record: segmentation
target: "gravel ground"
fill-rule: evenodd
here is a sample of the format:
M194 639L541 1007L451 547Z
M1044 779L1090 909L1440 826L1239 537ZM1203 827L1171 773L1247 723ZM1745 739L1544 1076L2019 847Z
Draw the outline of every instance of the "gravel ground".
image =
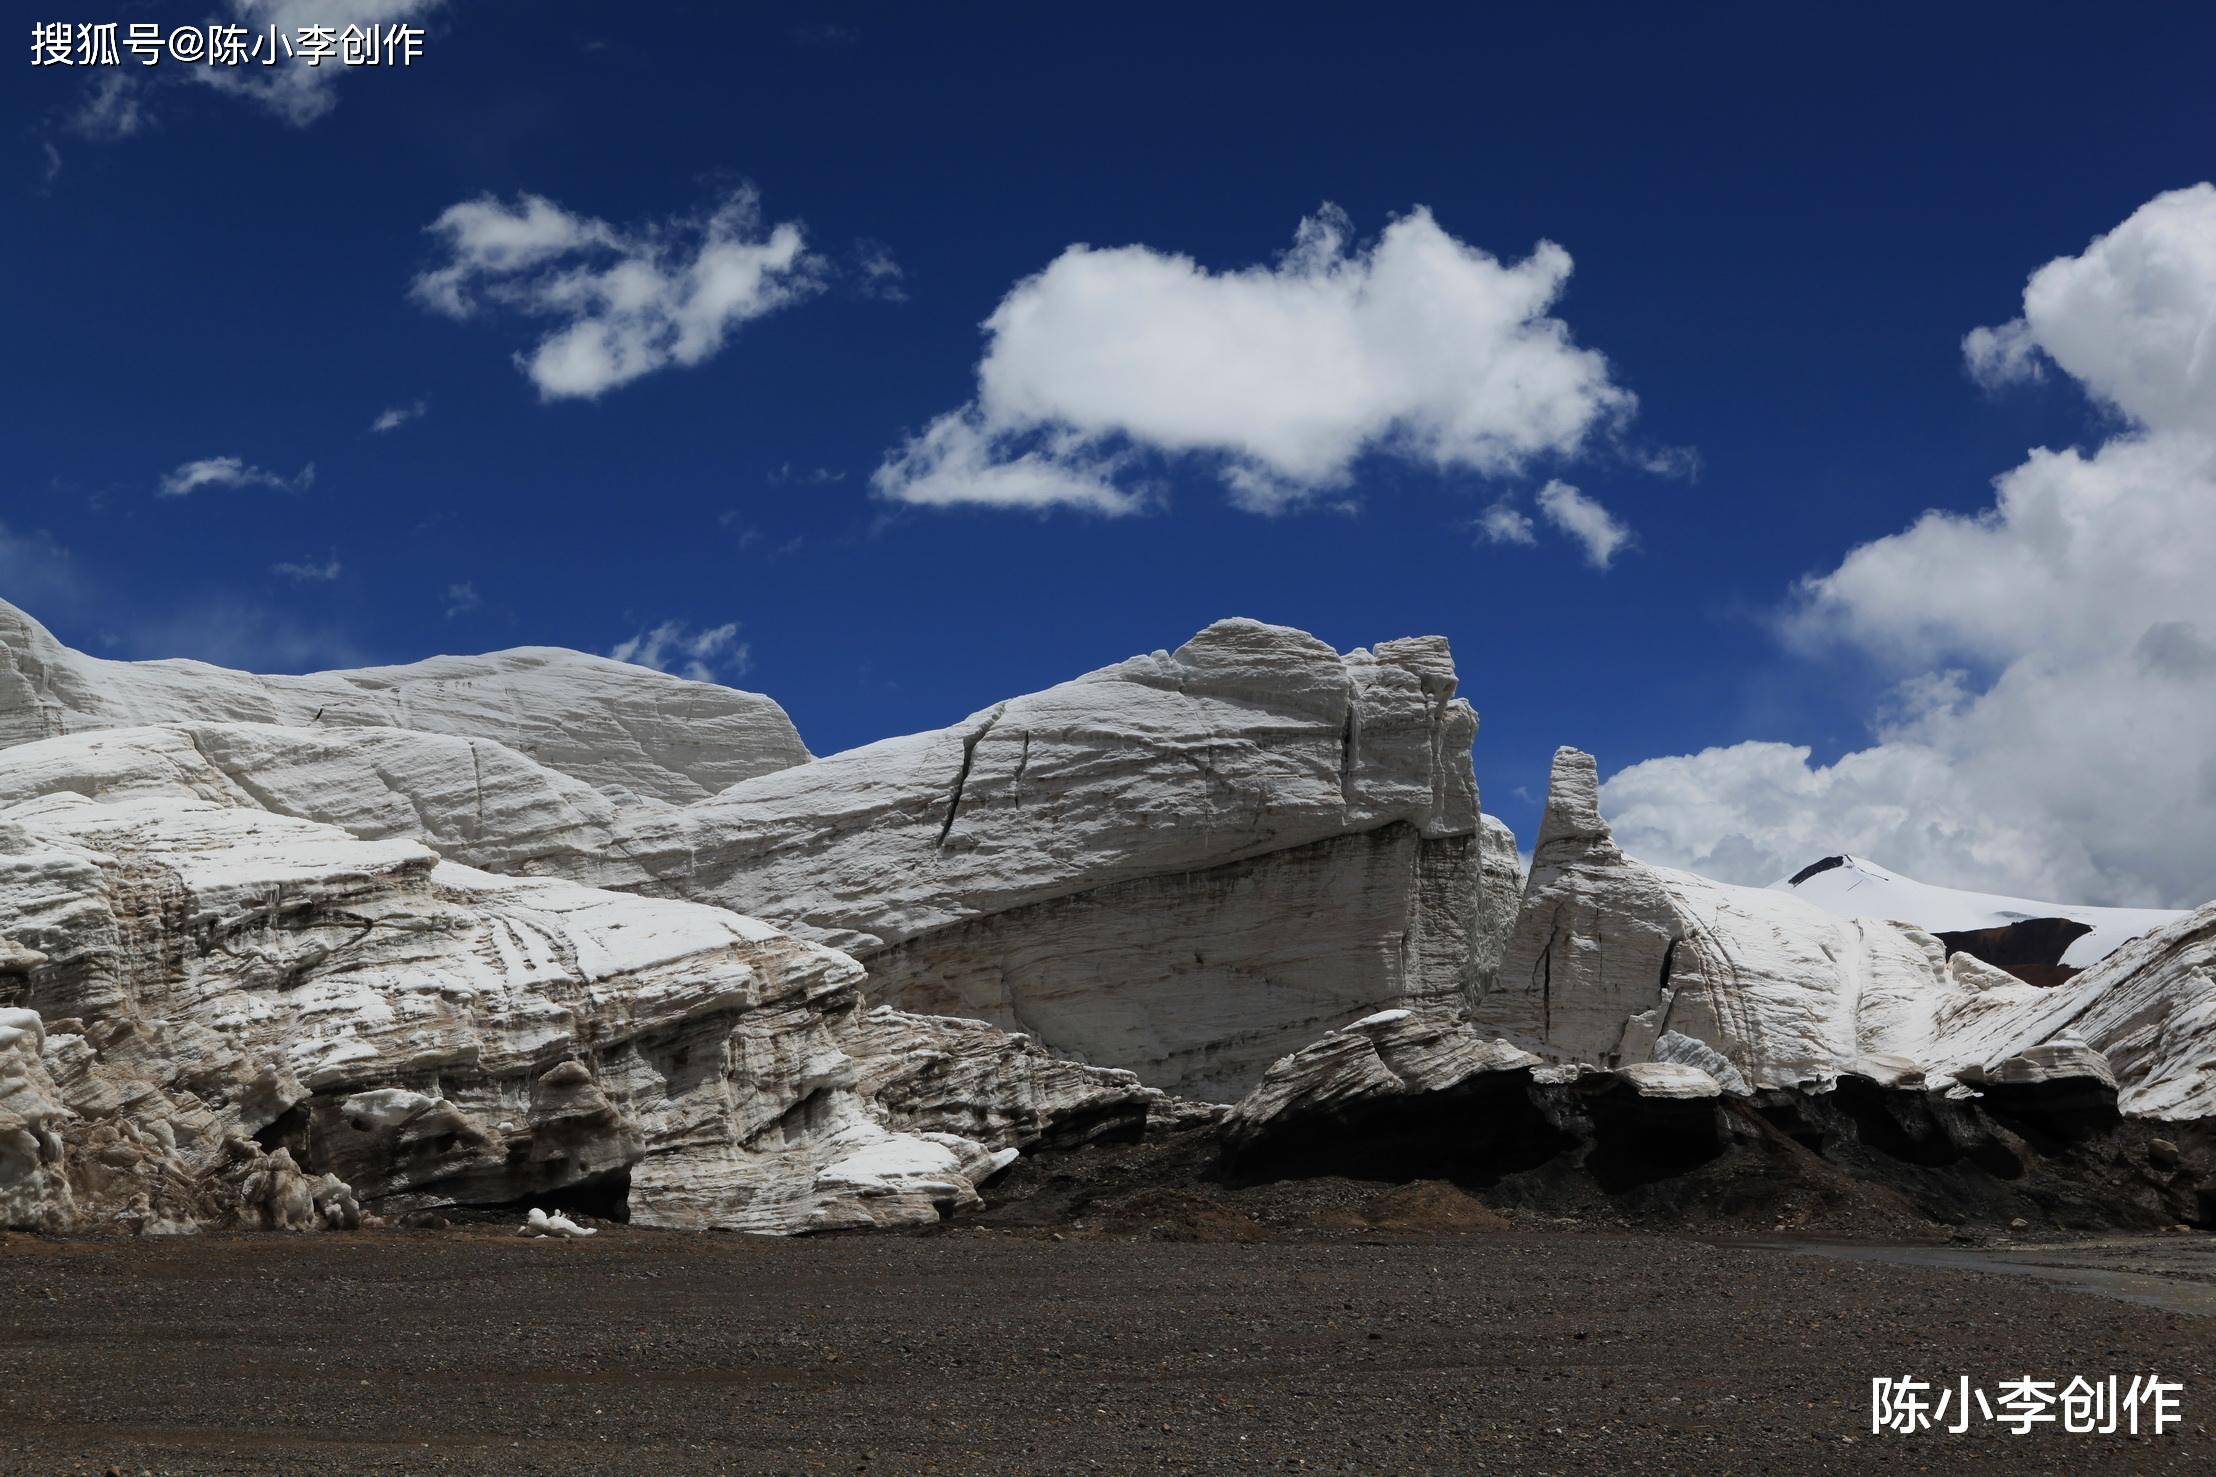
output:
M1894 1265L1664 1236L1562 1230L1273 1232L1264 1239L954 1226L935 1233L772 1240L611 1228L587 1242L523 1241L492 1227L314 1236L75 1241L0 1236L0 1469L19 1472L1210 1471L1234 1470L1795 1473L1821 1471L2216 1471L2216 1321L1959 1266ZM2154 1371L2185 1382L2185 1424L2154 1440L2059 1434L1871 1437L1867 1422L1872 1375L2059 1378Z

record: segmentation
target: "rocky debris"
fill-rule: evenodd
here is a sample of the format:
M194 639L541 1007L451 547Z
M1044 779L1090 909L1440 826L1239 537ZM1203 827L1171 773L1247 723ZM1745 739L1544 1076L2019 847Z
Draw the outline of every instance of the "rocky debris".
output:
M2042 1248L2007 1261L1959 1247L1865 1247L1841 1257L1750 1245L1745 1235L1581 1234L1523 1215L1516 1233L1409 1239L1389 1229L1266 1230L1255 1244L1199 1244L1170 1235L1005 1229L776 1243L754 1238L616 1234L561 1245L486 1234L54 1244L19 1236L6 1249L12 1296L0 1374L8 1398L7 1464L28 1473L123 1471L318 1477L507 1466L633 1477L706 1472L944 1472L1847 1473L1930 1468L1957 1477L2063 1469L2136 1477L2207 1470L2208 1318L2209 1238L2141 1237L2116 1250ZM1869 1377L1904 1369L1936 1386L1962 1372L1987 1392L2006 1379L2153 1370L2186 1383L2183 1423L2158 1436L2066 1436L2057 1422L2023 1438L1982 1420L1963 1436L1869 1437ZM2161 1307L2089 1294L2094 1279L2156 1290ZM1388 1192L1352 1185L1355 1220ZM2101 1266L2065 1288L2056 1262Z
M1902 1231L1928 1224L2004 1226L2018 1217L2045 1229L2161 1228L2177 1223L2216 1224L2216 1133L2191 1125L2189 1150L2118 1110L2115 1085L2098 1053L2063 1042L1936 1086L1883 1060L1870 1063L1882 1076L1845 1071L1828 1084L1733 1093L1689 1063L1649 1061L1610 1070L1546 1064L1464 1021L1397 1012L1349 1027L1277 1063L1220 1127L1221 1167L1187 1174L1230 1187L1325 1177L1393 1181L1445 1180L1478 1193L1491 1205L1670 1224L1784 1221L1797 1229Z
M350 1230L361 1224L360 1208L349 1186L330 1173L311 1176L301 1170L287 1149L279 1148L265 1155L257 1155L248 1162L238 1194L236 1217L246 1229L271 1231Z
M1354 1223L1373 1230L1418 1235L1491 1233L1512 1229L1513 1223L1471 1194L1443 1181L1419 1180L1384 1192L1360 1212Z
M562 648L528 647L474 657L439 657L411 664L291 676L248 674L187 660L120 662L93 657L64 646L27 614L0 600L0 747L98 728L242 721L317 730L381 727L491 741L612 795L678 802L702 798L742 779L804 762L810 757L782 707L765 697Z
M1234 1174L1258 1177L1329 1174L1402 1179L1436 1177L1487 1185L1567 1157L1611 1190L1638 1176L1657 1176L1701 1162L1718 1151L1714 1109L1722 1088L1696 1067L1654 1061L1616 1070L1543 1067L1539 1058L1457 1019L1394 1010L1357 1023L1273 1065L1259 1087L1232 1109L1221 1130L1223 1154Z
M2074 943L2094 932L2091 926L2074 919L2044 916L1985 928L1934 932L1951 957L1956 952L1968 953L2032 985L2049 986L2062 983L2080 970L2061 961Z
M2216 1112L2216 908L2174 917L2058 987L2039 989L1965 952L1950 953L1936 936L1912 924L1842 916L1796 895L1846 868L1825 868L1788 890L1734 887L1632 860L1618 849L1598 808L1596 769L1589 755L1566 748L1557 754L1532 870L1498 983L1472 1007L1478 1025L1556 1060L1618 1066L1665 1060L1696 1065L1738 1093L1827 1083L1879 1057L1897 1063L1881 1070L1898 1082L1919 1071L1940 1085L2048 1044L2070 1041L2106 1056L2127 1113L2191 1120Z
M1140 1121L1155 1098L1124 1076L1062 1064L972 1022L906 1033L893 1021L861 1022L861 968L848 957L715 907L594 890L551 878L499 877L443 860L414 841L361 839L329 826L124 783L97 799L67 786L31 795L15 774L0 785L0 927L14 967L0 976L0 1205L8 1225L57 1230L111 1223L158 1231L230 1224L289 1230L355 1224L366 1207L387 1214L535 1201L655 1224L777 1231L921 1223L976 1200L975 1187L1029 1142L1090 1119ZM0 752L0 771L57 772L32 745ZM957 1121L990 1137L976 1141L944 1130ZM101 747L111 734L49 742Z
M0 1225L51 1232L65 1230L75 1223L75 1199L64 1164L65 1147L60 1132L71 1116L44 1067L43 1052L48 1036L37 1012L19 1008L0 1008Z
M2064 1143L2114 1128L2120 1117L2116 1079L2104 1055L2078 1041L2059 1040L2039 1044L1987 1067L1964 1067L1955 1074L1960 1088L1975 1093L1983 1109L2008 1121L2024 1137Z

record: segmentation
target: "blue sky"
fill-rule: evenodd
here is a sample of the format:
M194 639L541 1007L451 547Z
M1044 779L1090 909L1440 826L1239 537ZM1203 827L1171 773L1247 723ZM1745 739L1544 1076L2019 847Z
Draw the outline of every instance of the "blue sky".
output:
M778 697L817 752L930 726L1240 613L1306 627L1342 647L1423 631L1448 634L1483 724L1476 756L1486 802L1529 840L1552 747L1591 748L1604 770L1758 740L1810 746L1812 767L1895 740L1905 682L1949 678L1974 699L2041 654L2038 641L1937 643L1903 667L1868 620L1846 642L1787 638L1796 584L1936 509L1976 516L2034 446L2096 448L2137 426L2065 348L1985 387L1965 369L1964 334L2024 314L2026 276L2215 171L2214 23L2186 7L2104 11L2096 35L2058 9L1715 7L1693 20L1651 6L1344 9L752 6L284 0L285 12L416 11L429 36L415 67L343 75L294 114L154 67L100 107L97 71L16 65L8 272L0 589L86 650L294 670L544 642L608 652L668 622L737 632L702 649L715 674ZM1514 266L1551 240L1575 262L1549 315L1637 410L1502 465L1409 452L1403 429L1354 442L1353 459L1267 515L1236 505L1223 476L1236 455L1114 434L1090 445L1146 508L1130 514L900 503L873 474L932 421L977 399L987 317L1074 244L1189 258L1202 275L1271 268L1327 201L1345 212L1352 261L1419 206L1445 237ZM441 314L413 284L455 262L458 236L428 229L455 205L535 197L644 251L690 252L706 214L750 186L760 203L746 240L795 224L815 262L797 300L728 327L717 348L586 396L547 397L517 360L562 323L517 306L546 281L480 274L469 316ZM1865 816L1836 835L1936 881L2066 889L2126 903L2206 896L2209 822L2162 812L2161 860L2105 838L2079 863L2052 860L2071 808L2014 814L2022 765L1995 767L1962 817L1909 838ZM1820 810L1781 826L1766 790L1709 836L1650 827L1650 850L1731 873L1833 837ZM1602 569L1535 501L1557 479L1604 508L1634 539ZM268 475L163 497L163 478L219 456ZM201 21L225 0L69 13L69 20ZM1530 544L1488 542L1476 522L1504 498L1534 521ZM1986 753L1953 731L1925 745L1966 772ZM1648 466L1675 448L1697 453L1697 475ZM2185 776L2206 758L2200 738L2170 746Z

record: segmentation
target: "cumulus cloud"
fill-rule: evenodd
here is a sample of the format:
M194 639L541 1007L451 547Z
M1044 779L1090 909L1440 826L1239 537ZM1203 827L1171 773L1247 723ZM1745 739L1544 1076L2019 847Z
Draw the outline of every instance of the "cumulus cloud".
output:
M428 399L418 399L406 404L388 407L378 414L369 428L372 433L387 433L426 415L428 408Z
M670 619L643 630L612 648L610 655L619 660L704 682L719 681L719 673L732 677L742 675L752 667L749 644L737 640L738 626L735 622L695 631L683 620Z
M1517 509L1511 500L1503 499L1488 506L1475 523L1479 534L1489 543L1528 546L1536 544L1535 526L1531 517Z
M547 321L545 335L516 361L545 399L591 398L671 365L696 366L720 352L734 328L820 291L825 267L807 248L802 226L792 221L765 227L755 191L739 187L700 214L628 228L572 213L544 197L526 194L509 204L487 195L451 206L429 228L439 241L445 260L416 278L411 291L421 305L452 318L468 318L489 308Z
M373 75L384 68L345 67L335 57L313 66L301 55L285 56L281 49L274 64L237 67L201 66L189 70L201 82L253 102L294 127L306 127L335 108L337 83L349 75ZM350 26L384 29L402 23L420 25L424 18L441 7L443 0L227 0L233 22L267 34L273 24L280 36L296 36L301 26L331 26L339 34Z
M1820 765L1805 747L1755 742L1637 764L1611 779L1602 792L1628 850L1735 880L1767 882L1827 853L1851 850L1930 881L2087 902L2195 905L2216 896L2216 580L2216 394L2209 326L2216 323L2216 189L2204 185L2159 196L2078 255L2051 262L2030 277L2022 319L2005 326L2121 418L2115 434L2092 450L2038 450L1996 480L1993 504L1971 515L1931 511L1906 529L1853 549L1836 568L1802 582L1786 625L1801 649L1881 662L1901 680L1867 747Z
M1393 221L1373 243L1357 245L1345 213L1328 206L1301 224L1292 248L1272 264L1221 272L1152 248L1074 246L1009 292L989 318L974 400L939 417L885 459L872 480L879 494L901 502L1131 512L1149 504L1145 457L1192 456L1210 460L1236 503L1256 512L1279 512L1347 484L1358 457L1377 452L1442 470L1511 475L1539 458L1572 456L1629 419L1636 399L1614 382L1604 357L1573 342L1567 325L1550 314L1572 269L1567 251L1543 241L1522 261L1508 264L1453 238L1421 207Z
M2010 351L2021 361L2037 351L2131 424L2155 430L2190 429L2216 435L2216 247L2216 186L2204 183L2158 196L2077 256L2055 259L2030 276L2020 318L1970 336L1990 335L1983 343L2018 346Z
M297 561L278 562L270 566L271 572L298 584L330 583L338 579L341 572L341 564L334 552L321 561L309 556Z
M207 488L236 488L259 487L291 491L307 489L314 484L315 464L309 463L298 474L289 478L246 463L241 457L225 455L198 459L184 462L163 476L158 484L157 495L163 497L182 497Z
M1551 480L1538 492L1537 500L1542 515L1559 530L1577 542L1588 565L1605 571L1617 555L1631 542L1631 531L1596 500L1561 480Z

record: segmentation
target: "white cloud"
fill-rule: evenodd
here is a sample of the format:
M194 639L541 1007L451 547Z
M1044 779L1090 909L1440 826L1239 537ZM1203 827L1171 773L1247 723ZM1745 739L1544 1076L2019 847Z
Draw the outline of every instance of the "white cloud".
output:
M744 187L727 193L704 214L627 229L573 214L543 197L523 194L512 206L487 195L449 207L429 228L440 239L446 261L416 278L412 291L420 304L450 317L466 318L489 306L550 322L549 331L516 360L545 399L590 398L670 365L696 366L721 351L733 328L820 291L824 268L806 246L802 226L788 221L765 229L755 192Z
M298 561L278 562L270 566L271 572L298 584L330 583L337 580L341 572L341 564L334 552L325 559L319 561L307 556Z
M210 487L263 487L281 490L304 490L314 484L315 466L311 462L291 478L250 465L237 456L215 456L185 462L162 476L156 494L163 497L181 497Z
M1510 499L1502 499L1488 506L1476 522L1477 531L1489 543L1529 546L1536 543L1535 526L1531 518L1516 508Z
M1642 447L1631 451L1631 459L1640 469L1655 476L1685 480L1691 482L1699 480L1703 469L1703 459L1698 449L1690 446Z
M249 39L274 33L295 43L292 55L280 46L272 61L239 66L166 63L143 69L126 53L123 66L100 69L75 108L49 118L49 123L95 143L114 143L150 131L158 121L150 102L157 86L193 81L256 104L292 126L305 127L332 111L339 82L345 77L399 72L399 65L345 66L336 55L315 66L297 48L302 26L331 26L335 38L351 26L372 30L381 37L394 25L417 25L442 6L445 0L225 0L223 21L246 28ZM48 184L59 174L63 161L51 141L42 141Z
M1631 542L1631 532L1598 502L1572 485L1553 479L1536 496L1542 516L1581 546L1586 562L1596 569L1606 570L1617 555Z
M1273 264L1221 272L1146 247L1072 247L1009 292L984 325L988 338L973 401L938 418L886 458L872 480L882 496L917 503L1133 512L1150 501L1135 452L1210 457L1238 505L1275 513L1347 484L1358 457L1380 452L1438 469L1504 476L1541 457L1570 457L1630 418L1636 399L1614 383L1604 357L1575 345L1564 322L1549 314L1572 268L1568 253L1549 241L1511 265L1454 239L1421 207L1393 221L1373 244L1355 246L1346 215L1330 206L1302 223L1292 248Z
M418 399L410 403L388 407L375 418L370 427L372 433L383 433L394 430L425 415L428 409L428 399Z
M829 485L843 482L848 474L843 470L823 467L797 468L789 461L769 470L766 480L773 485L797 484L816 485Z
M66 120L70 130L85 138L100 142L112 142L134 136L145 130L152 121L137 84L136 74L125 68L102 70L86 92L83 102Z
M472 581L452 582L447 588L444 602L446 618L451 619L478 609L482 604L482 600Z
M1995 326L1972 328L1961 344L1966 369L1973 381L1990 390L1998 390L2013 384L2035 382L2044 379L2044 368L2028 325L2021 319Z
M1748 743L1631 766L1603 789L1627 849L1740 881L1769 881L1827 853L1853 851L1934 882L2093 902L2192 905L2216 896L2216 548L2216 392L2209 339L2216 316L2216 191L2205 185L2159 197L2078 256L2049 263L2030 278L2021 326L2039 351L2125 419L2112 438L2088 452L2039 450L1997 480L1994 504L1974 514L1928 513L1907 529L1864 545L1799 589L1788 628L1804 652L1840 651L1879 663L1901 679L1892 707L1873 723L1874 744L1822 766L1802 747Z
M905 302L908 298L904 270L884 243L866 239L856 243L853 273L860 295L892 302Z
M2057 258L2030 276L2020 318L1986 331L1994 342L2029 345L2014 352L2027 357L2033 347L2075 379L2093 396L2133 424L2153 430L2192 429L2216 435L2216 187L2205 183L2157 196L2077 256Z
M275 64L238 67L200 66L189 70L197 80L260 105L291 126L303 127L325 116L336 104L335 89L342 78L355 74L383 81L386 67L345 67L335 57L313 67L301 56L286 57L280 52ZM281 36L296 36L302 26L327 25L341 33L347 26L377 27L380 33L394 24L417 24L440 7L444 0L227 0L233 21L266 34L273 24Z
M1068 506L1115 517L1140 511L1149 506L1149 495L1116 487L1111 479L1129 456L1101 452L1086 443L1084 435L1070 430L1021 437L992 429L974 406L939 417L873 472L872 484L881 494L905 503L943 507L964 505L1039 510Z
M671 619L645 630L616 645L610 653L615 659L705 682L719 681L719 672L734 678L751 669L750 645L737 640L738 625L732 622L694 632L685 621Z

